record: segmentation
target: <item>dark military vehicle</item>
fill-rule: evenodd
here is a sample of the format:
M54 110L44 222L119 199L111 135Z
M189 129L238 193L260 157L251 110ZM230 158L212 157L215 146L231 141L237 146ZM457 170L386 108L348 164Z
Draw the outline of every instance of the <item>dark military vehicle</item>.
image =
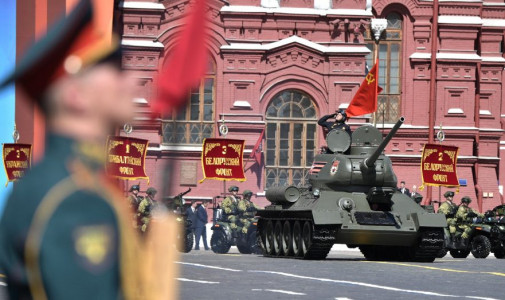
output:
M261 245L265 256L286 257L294 257L308 259L324 259L335 243L346 244L350 247L358 247L368 260L407 260L432 262L443 247L444 228L447 223L443 215L428 212L409 197L397 191L397 181L390 158L381 153L404 121L403 116L395 125L384 140L379 130L370 125L360 126L350 137L345 131L331 131L327 136L328 149L333 153L320 154L315 157L309 177L310 186L306 188L299 188L292 186L270 188L265 194L271 204L258 212L258 229Z
M247 233L244 233L240 230L232 230L231 223L223 218L221 207L217 203L217 198L221 198L223 196L218 196L213 199L213 225L210 229L213 231L210 242L212 251L218 254L227 254L232 246L236 246L240 253L245 254L260 254L261 250L258 244L257 231L257 217L252 221L247 229Z
M462 232L461 228L457 227L457 233L453 239L449 233L446 227L445 240L445 249L440 251L438 257L444 257L449 250L450 255L455 258L465 258L471 253L476 258L486 258L491 252L494 253L495 257L501 259L505 258L505 205L499 205L492 210L486 212L484 218L475 218L474 222L471 224L472 232L468 243L464 243L461 237Z

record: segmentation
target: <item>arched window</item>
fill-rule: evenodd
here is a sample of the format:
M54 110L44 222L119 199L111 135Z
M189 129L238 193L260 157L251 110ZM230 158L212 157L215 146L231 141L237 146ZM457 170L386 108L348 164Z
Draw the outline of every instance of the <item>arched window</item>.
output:
M192 90L189 96L187 104L183 109L176 114L164 117L162 128L164 144L201 144L204 138L208 138L213 136L214 128L214 113L215 91L215 79L216 69L214 61L209 61L206 76L202 79L199 87Z
M401 80L402 26L402 17L396 13L390 13L386 18L388 22L387 28L381 37L379 44L379 85L384 89L378 97L378 107L376 115L378 125L383 122L388 123L394 123L400 117L401 91ZM373 39L373 36L368 29L366 38L367 46L371 51L367 58L367 63L370 69L374 65L373 57L376 45Z
M316 114L316 109L310 96L298 90L286 90L275 95L267 109L266 116L266 181L265 188L276 186L282 186L290 184L302 186L307 184L308 173L313 161L316 145L316 127L317 123Z

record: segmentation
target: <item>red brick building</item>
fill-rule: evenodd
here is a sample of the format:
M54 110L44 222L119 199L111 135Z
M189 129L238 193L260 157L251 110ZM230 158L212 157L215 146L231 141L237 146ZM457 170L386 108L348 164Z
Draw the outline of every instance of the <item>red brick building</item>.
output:
M406 123L385 151L392 157L398 179L406 181L408 187L421 185L420 162L421 151L429 136L430 67L433 13L433 1L300 0L210 1L208 13L211 17L212 38L206 46L211 56L208 75L202 82L200 89L192 92L186 110L177 116L169 116L149 122L142 113L147 111L152 96L150 87L156 84L158 71L180 31L181 19L188 7L188 1L168 1L125 1L122 5L124 67L135 72L142 81L144 94L138 96L139 114L133 135L150 139L148 172L155 186L170 184L174 194L192 185L191 197L209 198L223 191L223 183L208 180L201 184L196 183L202 178L200 159L202 138L220 136L218 129L223 119L229 130L227 138L245 139L247 148L251 150L264 128L263 161L259 166L245 154L247 182L238 184L241 190L249 189L258 194L260 203L265 189L272 185L290 183L303 184L314 155L324 143L322 131L316 124L318 118L340 107L346 107L363 79L366 65L371 67L374 47L370 25L373 18L387 18L387 27L378 44L380 64L380 84L384 89L380 97L376 125L386 133L399 116L406 116ZM503 1L440 1L439 6L436 67L436 111L434 115L434 133L442 126L446 138L444 144L459 146L458 175L467 182L460 189L460 196L469 195L474 199L473 206L486 210L502 202L500 179L504 178L505 163L501 157L505 152L502 119L505 115L503 82L505 61L503 54L505 22L505 7ZM162 182L160 167L162 161L173 161L175 174L169 182ZM354 128L363 123L372 121L372 116L350 119L349 124ZM433 188L432 199L438 199L438 188Z
M148 112L159 70L177 39L188 4L185 0L127 0L119 3L117 18L124 48L123 66L141 80L142 89L137 99L138 111L132 136L150 139L147 163L147 172L153 185L159 188L170 184L173 195L192 186L189 198L210 199L232 184L254 191L260 204L265 204L264 190L272 185L288 183L303 184L314 155L324 143L322 131L316 124L318 118L348 104L364 78L366 66L372 67L374 47L378 47L380 66L379 83L384 89L379 98L377 125L386 133L399 116L406 116L406 122L385 152L392 157L398 180L406 180L408 187L421 185L419 162L423 145L429 141L430 126L434 128L433 135L442 125L446 138L443 144L459 146L458 173L466 182L456 199L466 194L477 200L471 205L485 210L502 202L502 181L505 177L505 141L502 120L505 116L503 79L505 62L504 54L505 4L503 0L475 1L439 1L438 35L432 39L433 1L309 0L209 0L211 39L205 46L210 53L209 70L199 89L192 91L186 110L177 115L150 120ZM206 137L220 137L219 126L224 122L230 128L226 138L237 138L246 140L245 166L247 181L223 183L209 180L199 184L202 174L200 160L202 139ZM33 1L44 5L18 7L18 20L32 20L28 22L18 21L18 47L20 51L53 20L57 10L63 11L76 1ZM32 106L16 95L16 118L23 142L39 144L41 123ZM436 43L435 110L430 124L431 45L434 39ZM370 23L377 18L387 18L387 28L376 45ZM262 142L263 160L259 165L248 155L265 128L265 137ZM353 129L366 122L373 122L372 115L351 119L349 123ZM162 174L164 162L173 162L172 178L164 179ZM433 188L432 199L438 199L438 188ZM142 190L147 189L147 182L141 181Z

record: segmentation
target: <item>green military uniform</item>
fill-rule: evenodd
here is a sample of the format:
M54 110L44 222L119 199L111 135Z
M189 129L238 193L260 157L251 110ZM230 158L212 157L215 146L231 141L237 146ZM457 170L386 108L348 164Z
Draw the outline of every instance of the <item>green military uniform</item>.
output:
M130 194L131 193L128 197L128 201L130 208L134 211L136 211L141 200L141 197L138 196L138 194L136 195L132 192L135 191L139 192L140 188L140 186L138 185L133 185L129 190Z
M469 207L464 205L460 205L456 214L457 223L459 228L463 230L461 237L464 239L468 239L470 237L473 230L471 226L472 220L474 216L484 217L484 215L474 211L473 209ZM462 203L470 204L471 200L467 195L461 199Z
M237 210L239 214L239 221L242 227L242 232L247 233L248 228L250 224L254 218L256 211L260 208L250 200L252 193L250 190L245 190L243 194L243 198L239 200L237 206Z
M140 203L138 207L138 215L140 218L141 227L140 228L142 232L146 232L147 229L150 221L152 217L152 213L155 208L156 204L156 201L154 201L154 196L155 196L157 192L154 188L151 187L147 189L146 194L149 196L144 197Z
M238 197L237 197L232 194L233 195L228 195L223 201L221 204L221 208L222 208L224 214L223 216L224 220L230 222L230 226L232 230L237 230L237 229L241 230L240 224L238 224L239 219L238 219L237 215L238 211L237 204L238 206ZM228 190L230 191L228 192L238 192L239 188L235 186L231 186Z
M454 235L456 232L456 219L455 217L457 209L457 205L455 205L452 201L452 197L454 196L454 192L450 191L447 191L444 195L444 197L449 200L442 203L438 209L438 213L441 213L445 215L449 229L451 235ZM450 196L451 200L448 199Z
M123 292L116 286L103 283L112 282L121 282L121 272L129 273L135 270L122 269L119 263L120 259L128 258L133 248L124 249L120 247L135 238L128 220L127 207L120 208L121 201L114 202L110 200L114 193L106 184L103 175L103 162L90 155L89 147L66 137L53 135L48 138L45 157L15 186L5 208L0 224L0 267L5 274L11 299L31 299L33 295L46 294L49 299L117 299ZM104 154L101 147L98 153ZM119 237L128 237L128 241Z

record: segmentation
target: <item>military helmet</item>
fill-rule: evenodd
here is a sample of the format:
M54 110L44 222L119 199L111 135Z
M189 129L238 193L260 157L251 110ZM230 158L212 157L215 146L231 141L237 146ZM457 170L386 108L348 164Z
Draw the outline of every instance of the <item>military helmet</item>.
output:
M235 191L238 192L239 190L240 189L236 186L232 186L230 187L229 187L228 191L231 192Z
M249 197L253 195L251 194L253 194L251 190L244 190L243 195L245 197L249 196Z
M461 202L463 203L467 203L467 204L471 203L472 200L471 199L469 196L464 196L463 198L462 196Z
M447 191L444 193L444 197L446 198L450 197L454 197L454 192L452 191Z
M135 190L138 191L140 190L140 186L138 185L132 185L129 190L129 192L131 192Z
M157 192L157 190L155 188L151 187L149 187L146 192L147 195L151 195L154 196Z

